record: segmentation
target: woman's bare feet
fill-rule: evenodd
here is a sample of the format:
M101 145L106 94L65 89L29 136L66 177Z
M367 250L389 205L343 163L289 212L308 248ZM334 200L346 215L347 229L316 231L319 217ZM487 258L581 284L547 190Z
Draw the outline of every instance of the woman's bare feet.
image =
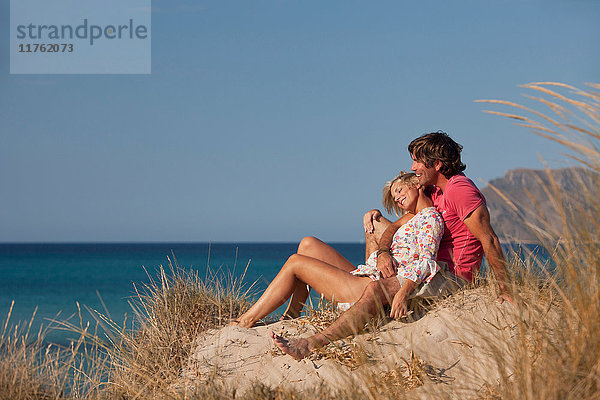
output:
M239 326L243 328L252 328L255 324L241 317L239 317L239 318L231 320L228 326Z
M281 336L277 335L271 330L269 334L272 339L277 347L282 351L297 360L300 360L308 356L312 352L312 347L309 341L303 338L299 339L293 339L287 340Z

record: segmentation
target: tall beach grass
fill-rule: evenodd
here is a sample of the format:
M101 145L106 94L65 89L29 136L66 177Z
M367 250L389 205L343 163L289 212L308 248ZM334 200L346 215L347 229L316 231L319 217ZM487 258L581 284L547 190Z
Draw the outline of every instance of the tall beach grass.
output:
M251 288L243 283L244 274L240 277L222 272L208 271L205 277L200 277L196 271L184 269L169 260L168 268L159 267L155 278L149 275L150 281L142 287L135 287L135 295L130 302L133 314L133 328L126 328L128 321L116 321L96 310L85 309L96 321L96 325L84 324L81 315L63 321L55 320L34 335L30 332L31 324L11 326L9 314L0 333L0 399L68 399L72 398L101 399L172 398L180 396L172 385L178 378L197 336L206 330L222 326L248 308ZM64 329L78 338L65 348L46 343L45 338L51 329Z
M567 158L575 165L584 166L587 172L585 180L574 177L576 190L572 192L563 192L553 178L551 169L547 170L550 184L545 190L552 203L552 216L537 208L537 213L523 215L523 204L514 204L507 198L517 219L528 225L536 234L539 241L552 256L553 272L542 279L530 269L521 269L519 278L520 290L530 292L529 302L518 307L521 315L531 315L532 310L537 311L537 317L521 321L518 326L519 338L505 351L498 350L495 356L502 378L497 385L497 394L503 398L542 399L589 399L600 398L600 151L598 147L600 136L600 84L589 84L586 90L556 82L539 82L523 85L529 92L524 96L533 104L529 106L501 100L480 100L496 107L507 107L509 111L489 110L485 112L514 119L519 126L530 129L533 133L564 146ZM558 216L560 220L559 228L554 227L547 221ZM553 313L543 312L548 305L553 305ZM505 366L507 357L513 361L509 369ZM531 200L535 209L536 199Z

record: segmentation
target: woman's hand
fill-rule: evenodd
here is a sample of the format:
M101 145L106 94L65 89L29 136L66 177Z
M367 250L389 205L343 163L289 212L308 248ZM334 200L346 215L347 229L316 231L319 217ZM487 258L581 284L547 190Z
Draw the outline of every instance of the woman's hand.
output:
M403 284L399 291L394 295L391 306L390 317L395 319L400 318L406 315L408 310L408 299L410 294L418 287L417 283L409 279L405 279Z
M396 319L400 318L406 315L408 310L408 299L407 295L404 290L400 289L396 294L393 299L391 306L391 310L390 315L391 318Z
M381 252L377 257L377 264L376 268L381 274L383 278L389 278L395 276L397 271L397 265L396 261L389 252Z
M380 211L376 209L373 209L364 214L363 219L363 223L365 231L365 233L374 233L374 229L373 220L378 221L379 219L382 215Z

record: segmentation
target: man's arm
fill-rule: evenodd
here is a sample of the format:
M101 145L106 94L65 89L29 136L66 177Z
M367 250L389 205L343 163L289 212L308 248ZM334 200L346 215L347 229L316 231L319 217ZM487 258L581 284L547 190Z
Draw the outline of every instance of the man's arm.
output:
M464 222L470 232L481 242L485 256L494 273L499 286L499 295L498 300L502 302L506 300L514 304L514 296L513 296L506 267L506 262L498 238L490 224L490 218L489 211L483 203L465 218Z
M412 214L405 214L405 215L387 227L387 228L382 235L378 243L378 250L382 250L381 251L377 258L377 270L379 270L384 278L388 278L392 276L395 276L397 268L393 261L390 250L395 232L403 225L415 215Z
M363 223L365 231L365 262L367 261L371 254L379 249L379 243L381 236L392 222L382 216L380 210L374 209L367 212L363 217Z
M371 234L375 233L375 225L374 221L382 221L387 224L392 223L388 220L382 216L381 212L377 209L373 209L364 214L363 219L363 225L366 233Z

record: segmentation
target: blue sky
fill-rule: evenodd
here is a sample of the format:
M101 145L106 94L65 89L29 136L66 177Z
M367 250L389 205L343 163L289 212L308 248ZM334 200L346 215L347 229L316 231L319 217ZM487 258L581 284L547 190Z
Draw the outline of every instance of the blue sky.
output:
M361 241L363 212L381 204L381 185L411 163L405 146L417 135L442 128L463 145L468 175L479 183L518 167L540 168L539 154L555 166L564 165L561 149L502 118L484 114L475 99L492 98L522 101L520 83L553 80L581 86L586 82L599 82L600 1L396 1L374 2L344 1L154 1L152 5L152 73L148 75L9 75L9 32L6 27L0 44L0 241L296 241L309 234L331 241ZM0 0L0 26L9 26L9 0Z

